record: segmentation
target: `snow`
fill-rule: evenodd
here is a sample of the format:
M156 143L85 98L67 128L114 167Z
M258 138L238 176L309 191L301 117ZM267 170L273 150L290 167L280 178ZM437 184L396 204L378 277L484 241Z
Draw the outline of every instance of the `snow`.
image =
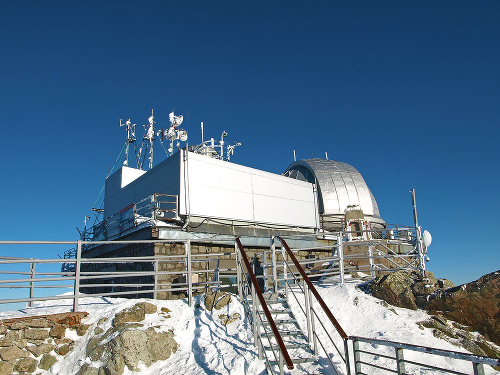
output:
M166 360L157 362L148 367L140 365L141 373L126 369L125 374L266 374L264 361L258 359L257 351L253 344L253 336L250 323L245 315L243 306L234 295L231 303L220 310L207 311L202 296L196 296L192 307L188 307L187 300L147 300L158 306L158 310L165 307L171 310L167 319L160 314L148 314L143 322L143 329L153 326L161 326L160 330L174 330L175 339L180 346L176 353ZM316 284L318 291L348 335L390 340L455 351L465 352L465 350L433 336L431 329L420 329L416 323L430 317L424 312L389 306L385 307L380 300L364 293L356 287L360 282L353 279L347 279L345 284L326 282ZM86 311L90 315L82 322L93 325L84 336L78 337L74 331L70 332L70 338L76 341L74 349L64 358L59 356L59 362L42 374L76 374L82 364L87 361L85 352L87 343L94 328L102 318L107 318L106 322L100 325L105 331L111 326L113 317L117 312L131 307L143 299L103 298L85 297L80 299L80 311ZM38 303L35 307L9 312L0 312L0 319L66 312L71 310L72 299ZM472 374L472 367L470 363L458 364L446 358L438 358L433 364ZM226 326L221 325L219 314L231 315L239 312L240 319ZM305 327L305 320L294 298L290 297L291 304L299 323ZM422 359L422 354L405 351L405 359ZM434 374L429 370L414 370L410 369L412 374ZM499 374L489 366L484 366L485 374ZM346 370L337 355L334 360L342 371ZM388 360L379 357L381 364ZM332 327L330 334L335 337ZM324 334L320 332L320 337L325 338Z

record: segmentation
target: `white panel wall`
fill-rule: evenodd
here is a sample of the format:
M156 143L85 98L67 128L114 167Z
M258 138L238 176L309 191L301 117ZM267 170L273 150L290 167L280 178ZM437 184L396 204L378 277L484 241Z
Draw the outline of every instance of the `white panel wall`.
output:
M189 214L196 216L271 224L306 227L311 228L317 227L317 213L314 194L313 185L309 183L235 164L214 159L205 156L189 153L187 164L182 164L186 169L188 190L181 189L181 214ZM181 183L184 187L184 173L181 173Z
M135 172L126 171L123 175L123 168L113 174L106 180L105 191L105 196L104 217L106 218L118 212L129 205L137 202L155 193L171 194L175 195L179 194L180 179L179 172L180 170L179 153L175 154L142 175L139 171ZM126 183L132 174L141 175L121 188L124 180Z

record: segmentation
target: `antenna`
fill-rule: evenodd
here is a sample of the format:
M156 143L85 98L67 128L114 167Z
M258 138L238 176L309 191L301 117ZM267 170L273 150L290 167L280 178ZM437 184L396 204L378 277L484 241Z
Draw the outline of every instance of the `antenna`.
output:
M293 151L294 161L296 161L296 153L294 149Z
M146 134L144 138L145 140L149 141L150 148L149 153L150 153L149 160L149 169L152 169L153 165L153 151L154 131L154 117L153 113L154 109L151 110L151 115L148 120L149 124Z
M204 125L202 121L201 123L201 143L205 142L204 141Z
M328 159L328 154L329 153L325 152L325 157L327 161Z
M127 126L127 130L126 149L126 156L125 160L123 164L124 166L128 166L129 164L129 147L130 143L134 143L136 141L135 134L135 128L136 124L132 124L129 118L125 123L122 123L122 119L120 119L120 127L125 126Z

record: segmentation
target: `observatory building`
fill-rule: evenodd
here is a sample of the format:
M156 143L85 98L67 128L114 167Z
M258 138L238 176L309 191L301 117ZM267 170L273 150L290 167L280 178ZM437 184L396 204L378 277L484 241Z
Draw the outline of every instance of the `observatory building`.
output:
M385 228L385 221L381 218L376 200L359 172L349 164L325 159L309 159L295 161L280 175L233 163L229 161L239 143L230 146L224 139L227 133L223 133L219 142L212 138L204 142L202 125L202 143L192 146L180 142L187 142L187 133L178 127L182 122L182 116L174 116L173 111L170 115L171 127L164 132L156 130L152 114L140 149L143 155L136 155L137 168L129 167L129 145L135 141L135 130L130 120L123 124L127 126L127 150L124 165L106 179L102 221L85 231L83 239L91 242L83 246L82 257L87 258L133 257L184 254L186 250L178 246L178 241L191 241L190 250L193 254L205 253L234 252L234 240L237 236L250 254L260 254L269 249L270 236L286 236L289 245L298 248L318 248L322 246L329 252L328 246L338 231L348 232L346 240L369 240L373 229ZM168 157L153 167L153 140L163 137L169 140ZM86 265L88 271L109 271L105 263L94 262ZM323 256L312 251L300 251L297 255L301 259L319 258ZM167 285L177 282L172 276L161 276L162 284ZM200 273L198 282L207 282L212 275ZM149 151L149 171L141 169ZM171 292L165 292L158 298L176 298ZM176 266L168 265L168 270L185 267L185 263ZM134 271L130 268L118 270L115 265L111 271ZM232 255L220 261L234 262Z

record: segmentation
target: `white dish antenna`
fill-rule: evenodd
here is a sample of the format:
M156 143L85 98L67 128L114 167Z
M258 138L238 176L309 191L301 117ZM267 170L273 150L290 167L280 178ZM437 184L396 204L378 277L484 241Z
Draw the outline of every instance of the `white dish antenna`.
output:
M183 117L182 115L176 116L174 115L174 111L172 111L169 115L169 119L172 127L176 128L181 125L183 121Z
M430 246L432 242L432 237L430 233L426 229L423 233L422 237L424 245L426 248Z

